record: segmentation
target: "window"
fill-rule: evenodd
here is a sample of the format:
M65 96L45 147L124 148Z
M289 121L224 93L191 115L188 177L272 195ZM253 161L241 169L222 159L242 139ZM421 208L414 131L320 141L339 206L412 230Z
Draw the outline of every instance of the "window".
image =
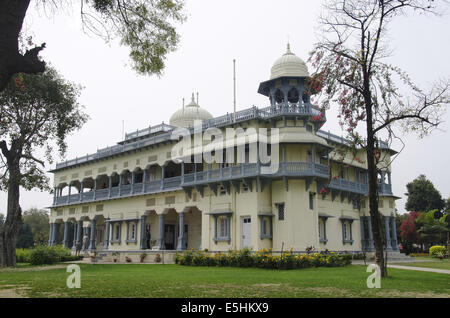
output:
M319 240L321 243L325 243L329 240L327 240L326 231L326 222L327 218L323 217L319 217L318 225L319 229Z
M224 186L220 186L220 195L226 195L227 192L225 187Z
M278 205L277 203L278 215L278 220L284 220L285 218L285 207L284 203L279 203Z
M379 199L379 207L382 208L384 207L383 200L381 199Z
M226 217L220 217L219 220L219 237L220 239L224 239L228 237L228 232L227 221L228 221Z
M314 193L310 192L309 195L309 207L312 211L314 208Z
M248 188L247 184L243 183L242 185L242 189L243 193L250 191L249 190L249 186Z
M367 201L363 200L361 202L361 208L365 209L366 207L366 202Z
M119 241L120 239L120 224L116 224L115 227L115 234L114 239L115 237L115 241Z
M352 244L353 243L352 232L352 224L353 220L346 219L342 219L342 228L343 240L343 244L348 243Z
M135 240L136 238L136 225L135 223L131 223L130 226L130 232L129 239L131 240Z
M389 200L389 208L392 208L390 209L394 208L394 204L393 200Z

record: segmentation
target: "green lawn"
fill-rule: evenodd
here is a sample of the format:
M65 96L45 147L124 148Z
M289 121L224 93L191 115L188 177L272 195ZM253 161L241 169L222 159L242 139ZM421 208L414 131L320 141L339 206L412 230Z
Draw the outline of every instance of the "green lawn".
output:
M283 271L248 268L192 267L176 265L147 265L143 264L103 265L81 264L81 289L70 289L66 287L66 280L69 274L64 268L41 270L36 270L31 267L18 270L0 272L0 289L16 289L19 294L31 297L228 297L341 297L450 297L450 275L397 269L388 269L391 277L382 280L380 289L368 289L365 282L370 273L366 273L366 267L353 265L334 268L315 268Z

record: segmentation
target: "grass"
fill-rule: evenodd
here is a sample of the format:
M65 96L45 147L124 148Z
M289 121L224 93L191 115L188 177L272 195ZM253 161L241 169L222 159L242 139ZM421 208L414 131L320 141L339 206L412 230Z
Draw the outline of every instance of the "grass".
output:
M0 289L15 288L24 296L33 297L194 297L225 297L229 298L244 297L400 297L450 297L450 275L397 269L389 269L390 278L382 279L381 289L367 289L366 284L367 277L371 274L366 272L366 267L353 265L334 268L315 268L285 271L245 268L194 267L175 265L123 264L119 265L81 264L81 289L70 289L65 286L68 274L65 268L49 269L43 271L24 268L19 271L0 271Z

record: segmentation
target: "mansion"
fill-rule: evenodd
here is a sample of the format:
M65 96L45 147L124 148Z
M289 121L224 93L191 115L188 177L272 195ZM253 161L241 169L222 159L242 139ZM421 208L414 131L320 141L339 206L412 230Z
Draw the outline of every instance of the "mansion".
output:
M311 103L308 88L309 73L304 61L292 53L288 45L287 52L272 65L270 79L260 84L258 93L268 97L269 106L264 108L253 107L214 118L206 109L199 106L193 93L190 103L174 113L167 124L163 123L130 133L114 146L99 150L95 153L56 164L56 168L51 171L54 175L54 196L51 208L49 245L61 244L73 249L86 237L83 249L106 253L141 253L146 250L161 251L196 249L207 249L211 251L224 251L243 248L304 251L312 246L319 250L357 252L374 250L368 206L368 192L366 156L364 149L357 149L355 155L348 140L320 129L327 119L325 113ZM272 158L278 158L276 170L267 173L267 163L251 155L259 138L247 135L244 142L234 138L222 148L226 162L208 162L200 155L213 143L217 153L217 140L205 138L175 160L173 150L182 138L176 131L181 130L192 134L182 139L193 140L195 126L202 134L212 129L223 133L228 129L243 131L266 129L271 132L267 153ZM392 193L390 155L397 153L385 143L380 143L379 206L383 219L387 249L396 252L395 197ZM274 128L278 134L274 145Z

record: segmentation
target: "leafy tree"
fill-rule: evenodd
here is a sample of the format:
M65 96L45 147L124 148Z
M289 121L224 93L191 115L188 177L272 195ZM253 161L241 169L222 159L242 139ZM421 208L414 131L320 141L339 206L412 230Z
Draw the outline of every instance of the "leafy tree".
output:
M400 227L400 235L402 239L402 240L405 244L406 250L410 250L411 248L412 243L419 243L419 239L420 237L417 231L416 220L419 217L420 213L416 212L410 212L410 213L406 215Z
M381 134L385 134L390 141L396 137L393 127L398 126L407 132L411 131L418 132L421 137L441 124L443 108L450 102L450 80L437 81L427 93L413 83L404 71L383 61L388 51L388 35L389 25L394 18L405 14L410 11L426 13L436 13L437 9L434 0L327 0L325 6L324 14L320 19L323 36L311 52L310 61L315 70L310 83L310 93L319 93L319 101L324 109L336 104L340 112L340 124L347 130L349 139L353 142L354 148L364 148L367 156L369 199L369 206L375 249L376 262L380 267L382 277L387 276L387 268L383 253L384 240L382 236L382 223L378 206L378 191L377 176L379 172L380 163L385 162L380 146ZM397 82L406 88L407 94L401 94ZM363 135L357 133L358 126L362 126Z
M173 24L185 21L183 12L184 0L83 0L75 2L76 12L80 12L82 21L83 29L87 32L101 36L107 41L113 38L120 38L121 44L130 48L130 58L132 62L132 66L138 73L161 75L167 54L175 50L179 41L179 37ZM23 52L19 50L19 37L31 0L1 0L0 8L0 92L4 89L8 82L14 74L19 73L35 74L42 73L46 67L46 63L38 58L39 52L45 48L45 43ZM41 0L38 5L44 6L47 12L57 11L73 1L71 0L63 1Z
M31 228L28 224L24 223L20 226L17 240L16 247L19 248L29 248L34 246L33 235Z
M450 198L446 198L448 199L445 202L445 204L444 209L445 213L450 214Z
M0 224L1 226L4 222L4 216L1 212L0 214Z
M0 94L0 164L0 173L1 177L0 190L7 190L7 213L5 222L0 231L0 266L16 266L15 247L17 235L22 219L22 213L19 203L20 187L29 190L33 189L50 190L47 177L43 171L45 158L49 163L53 162L53 150L56 145L60 155L64 155L66 148L65 138L70 133L78 129L86 122L87 118L77 100L80 90L78 86L65 80L53 69L48 67L46 71L40 75L19 74L12 79ZM38 149L45 150L44 159L38 159L34 152Z
M408 198L404 208L409 211L425 212L437 209L439 211L444 210L445 203L439 191L436 189L431 181L427 179L425 175L421 175L415 179L411 182L406 185L407 189L407 193L405 194Z
M440 220L442 217L441 213L437 210L433 210L425 213L421 213L419 217L416 220L416 222L420 228L417 231L420 235L423 241L430 246L436 244L441 244L446 242L447 234L448 230L446 222Z
M47 210L40 210L36 208L32 208L23 212L23 222L30 227L31 231L33 235L33 241L35 246L48 244L49 232L49 216Z

